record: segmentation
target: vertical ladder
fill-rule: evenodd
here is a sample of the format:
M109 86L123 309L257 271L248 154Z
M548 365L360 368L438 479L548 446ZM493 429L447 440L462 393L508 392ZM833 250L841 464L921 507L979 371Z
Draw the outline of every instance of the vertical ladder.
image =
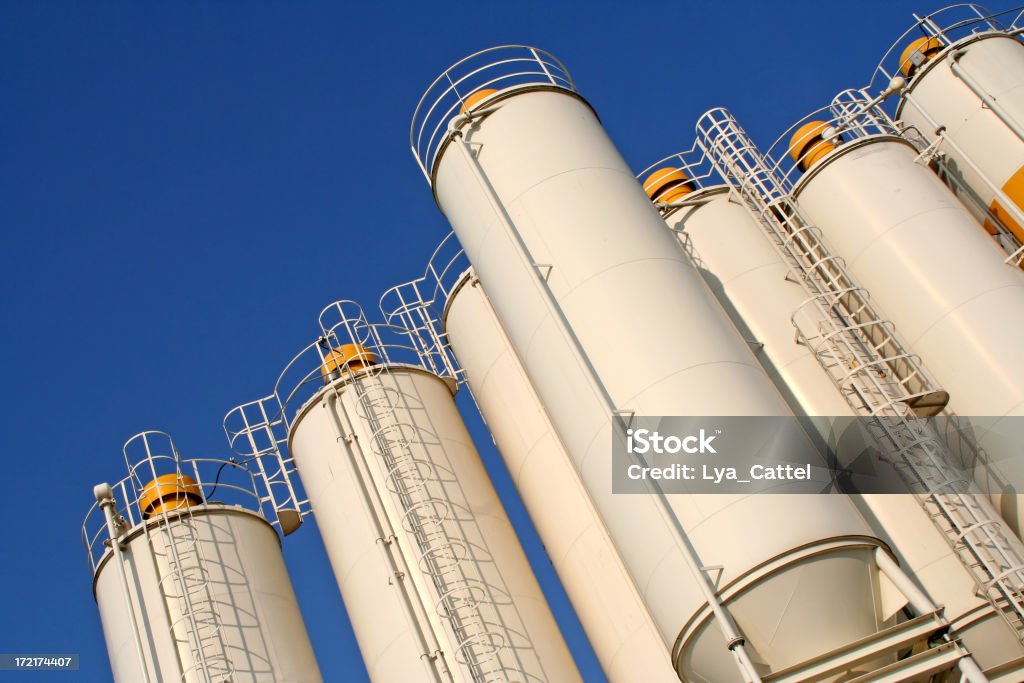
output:
M802 285L810 296L803 309L792 316L799 342L806 344L856 414L863 418L882 455L899 473L973 578L979 595L987 599L1024 643L1024 548L1004 531L1004 524L985 498L969 492L969 482L956 472L944 447L920 414L931 414L944 403L944 393L936 391L919 362L896 338L892 323L882 318L872 305L866 292L850 277L842 260L830 253L816 229L803 218L785 186L732 115L724 109L713 109L702 116L697 126L698 144L761 227L791 270L789 277Z
M427 477L436 470L434 464L415 457L410 443L416 427L400 421L397 415L398 393L381 377L389 377L390 373L386 363L361 369L362 374L351 382L356 398L357 410L370 429L372 452L383 460L387 488L399 499L403 513L401 526L416 540L420 569L429 576L438 596L437 613L448 621L455 636L455 659L470 670L474 683L498 683L508 680L501 653L509 644L505 635L488 624L482 608L491 600L483 578L470 577L465 564L472 552L468 543L449 532L449 525L460 523L453 517L456 512L445 498L431 493Z
M234 452L243 457L245 462L254 462L262 487L255 487L260 512L273 524L277 524L283 536L291 534L303 523L303 518L311 513L310 504L307 498L301 498L293 478L295 471L294 459L286 453L287 429L284 415L274 394L238 406L228 412L223 421L223 426L229 445ZM268 512L268 508L274 512L273 518Z
M222 627L210 588L210 576L201 549L201 540L196 519L187 507L183 511L160 512L158 525L151 529L147 527L147 535L154 555L157 559L158 579L171 625L171 633L179 652L182 670L181 683L230 683L233 670L222 636Z

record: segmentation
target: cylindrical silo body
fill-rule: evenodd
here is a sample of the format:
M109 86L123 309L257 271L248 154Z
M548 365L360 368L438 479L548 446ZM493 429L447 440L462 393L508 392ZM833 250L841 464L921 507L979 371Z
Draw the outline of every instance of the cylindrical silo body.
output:
M846 143L813 165L793 189L796 200L805 217L820 229L836 255L844 259L850 272L867 290L913 352L918 354L950 397L949 409L958 415L1010 418L1024 414L1024 357L1017 351L1024 328L1024 274L1005 263L957 200L934 174L915 162L916 150L900 138L879 136ZM1004 469L1015 462L1003 443L981 441L989 459L979 459L977 479L983 485L992 477L1006 484L1014 474ZM1022 517L1012 487L996 486L987 488L1004 517L1019 532Z
M693 259L709 285L751 346L755 348L755 354L794 410L806 415L831 416L848 414L851 410L806 346L797 342L794 332L794 317L813 315L815 309L808 305L809 295L742 204L735 199L726 187L711 187L686 196L693 204L669 211L664 218L670 229Z
M699 268L742 332L758 349L757 356L797 414L823 418L815 423L826 430L833 416L854 416L852 411L809 349L794 336L795 324L816 324L814 319L800 320L800 316L814 316L814 309L807 305L808 293L750 213L723 187L710 187L686 195L688 205L663 210L667 225ZM977 594L975 583L914 495L856 494L853 499L873 529L892 548L905 572L924 589L935 603L943 605L956 638L960 638L983 668L989 669L1024 655L1024 648L990 603ZM905 605L907 600L890 586L881 590L884 617Z
M911 76L898 104L897 119L916 129L929 142L937 141L940 131L945 140L936 149L944 156L942 165L951 186L976 218L985 223L991 233L995 231L987 212L991 212L1020 242L1024 241L1024 228L1019 218L1024 206L1024 93L1024 48L1019 39L994 28L986 22L977 21L974 30L980 31L950 43L951 38L939 36L898 47L913 54L915 45L920 66L914 66L909 54L900 66L902 72ZM1010 212L996 192L1001 192L1015 205ZM961 31L969 30L971 26L960 26Z
M466 375L467 382L506 465L607 678L613 683L678 681L669 658L668 647L653 623L586 491L494 314L480 283L467 270L448 298L442 325Z
M375 348L372 361L358 367L346 362L342 371L324 375L328 382L290 418L289 449L304 483L371 679L376 683L403 683L407 681L454 681L472 683L511 680L557 682L581 679L508 519L455 406L452 384L419 367L377 361L381 352Z
M568 88L515 86L476 102L473 121L455 120L456 133L424 162L440 207L450 221L489 296L492 307L665 641L672 644L676 669L685 680L740 681L689 561L723 568L717 577L721 595L763 669L773 671L874 633L880 624L871 595L874 583L871 554L878 543L846 497L746 495L686 496L612 495L611 448L614 413L649 415L784 415L790 412L695 270L679 250L586 102ZM552 64L539 57L538 73L550 73ZM824 601L834 606L827 614L816 607Z
M282 556L278 532L267 519L266 498L255 464L223 459L180 459L169 436L161 432L143 432L125 443L129 475L113 486L102 484L93 489L97 502L87 515L82 533L94 578L93 589L98 604L114 680L120 683L155 683L174 680L183 683L232 683L318 682L322 680Z
M150 681L179 681L203 683L228 680L240 682L322 681L283 560L278 534L261 516L243 509L212 504L170 514L165 518L136 527L121 538L129 582L137 592L134 604L136 623L144 626L142 637L152 656L147 658ZM109 551L98 566L94 586L114 677L118 683L137 683L148 679L142 673L113 555ZM199 644L190 639L182 595L190 592L192 608L198 613ZM180 571L186 577L184 594L176 580L172 545L179 545Z

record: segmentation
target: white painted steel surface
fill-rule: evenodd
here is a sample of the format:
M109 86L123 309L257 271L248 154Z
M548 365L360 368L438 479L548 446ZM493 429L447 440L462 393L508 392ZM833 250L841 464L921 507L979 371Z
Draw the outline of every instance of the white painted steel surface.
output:
M134 594L136 619L140 627L150 680L155 682L216 683L227 679L235 683L314 683L322 681L281 553L278 534L261 516L238 507L211 504L192 507L149 522L146 530L140 524L123 536L125 565ZM185 572L204 574L212 602L212 612L218 621L217 634L231 668L229 676L209 678L196 669L187 647L175 641L172 621L181 627L182 616L173 597L175 588L167 576L167 546L163 529L185 530L199 548L204 565L186 564ZM115 682L136 683L147 679L140 668L131 625L112 554L109 550L98 566L94 587Z
M501 504L458 413L449 384L425 370L394 365L385 372L340 377L309 401L292 420L288 445L305 486L371 679L376 683L403 683L422 680L558 682L581 679ZM423 553L380 455L374 452L375 437L358 394L367 390L394 409L391 415L408 445L432 500L447 501L439 523L456 543L450 546L453 556L433 556L460 565L471 586L465 589L478 600L477 609L487 627L477 644L494 645L492 673L471 672L465 664L443 606L454 600L437 594L425 570L432 560ZM424 631L443 652L450 674L428 660L431 645L422 640ZM401 576L396 576L385 555L394 551L407 560ZM387 526L384 539L375 529L382 519Z
M684 560L685 547L653 495L611 495L611 414L600 385L620 410L652 415L784 415L787 408L690 263L678 249L589 107L569 92L521 90L501 100L462 131L502 206L496 211L467 158L451 142L434 165L434 192L491 297L492 306L666 642L682 639L677 660L687 680L725 682L739 679L721 637L703 611L704 599ZM873 540L865 523L844 496L671 496L669 503L704 566L724 566L719 582L733 596L728 606L763 669L787 666L875 632ZM500 213L506 211L538 268L524 265ZM558 305L554 311L541 288L541 275ZM763 576L754 570L764 563L772 564ZM576 354L577 342L587 357Z
M444 326L480 410L592 646L610 683L679 681L669 660L669 646L654 626L571 461L554 432L545 411L492 310L480 283L467 271L448 299Z
M915 127L929 142L937 140L936 127L944 127L944 134L956 145L941 144L938 150L944 154L947 169L956 181L952 185L977 220L985 221L985 211L996 198L992 185L1002 188L1015 173L1024 167L1024 142L953 70L957 68L998 102L998 106L1020 126L1024 126L1024 47L1018 39L996 33L988 33L983 36L960 41L936 55L915 74L898 106L897 118L906 125ZM980 171L965 162L964 154Z
M933 173L915 163L916 150L900 140L879 138L845 146L820 162L795 187L795 198L808 219L820 228L836 254L845 260L851 272L867 290L913 351L918 354L950 396L949 410L965 416L1010 417L1024 415L1024 356L1018 352L1024 327L1024 273L1003 263L1003 258L957 200ZM988 488L998 509L1017 531L1024 517L1015 497ZM981 442L996 460L1016 454L998 452L1000 444ZM976 477L984 488L987 476L980 467ZM990 465L999 479L999 465Z
M757 345L759 358L797 414L816 416L853 416L851 409L806 346L796 342L792 317L798 311L806 311L806 291L794 280L787 267L743 206L732 198L726 188L711 188L686 196L692 205L664 211L666 223L704 274L705 279L733 317L741 332ZM1024 648L986 599L977 596L973 580L916 499L910 495L860 494L851 497L877 534L891 546L906 573L923 588L933 603L942 605L954 631L985 670L1023 656ZM908 602L901 593L884 581L879 594L884 616L889 617Z
M394 574L409 568L392 568L387 561L388 548L381 539L395 533L394 529L376 529L374 520L381 514L368 498L364 472L355 455L335 445L343 442L337 435L332 404L316 402L308 405L307 420L298 421L290 436L289 450L297 466L346 607L365 664L372 682L428 680L422 659L432 654L432 648L423 644L417 631L414 613L403 595L402 585Z
M699 204L671 210L664 218L685 252L691 255L711 289L754 349L755 353L794 411L809 415L833 416L850 414L849 407L806 346L797 343L792 317L797 314L810 315L813 311L805 304L809 295L797 280L787 276L789 270L742 204L731 196L728 189L712 187L686 198Z

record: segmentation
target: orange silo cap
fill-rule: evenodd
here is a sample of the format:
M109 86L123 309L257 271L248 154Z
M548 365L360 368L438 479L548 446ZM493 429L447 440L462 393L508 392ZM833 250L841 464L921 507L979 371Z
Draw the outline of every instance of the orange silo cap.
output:
M463 114L470 110L476 105L498 91L495 89L486 88L475 91L465 98L460 109L460 114Z
M829 126L826 122L818 121L811 121L798 128L791 138L789 146L789 156L796 162L800 169L805 171L809 169L822 158L837 147L834 143L824 140L823 135Z
M332 374L340 371L349 372L373 365L377 363L377 356L361 344L344 344L331 350L324 358L320 370L322 376L325 383L331 382Z
M674 202L694 191L688 175L681 169L673 167L664 167L654 171L644 180L643 187L646 195L656 202Z
M899 65L899 69L905 76L910 77L921 63L930 59L943 48L943 44L939 38L935 37L923 37L913 41L907 45L900 57ZM912 56L916 53L920 53L923 59L916 63Z
M185 508L202 503L203 499L201 489L193 479L185 475L173 473L159 476L144 487L138 503L144 520L157 514Z

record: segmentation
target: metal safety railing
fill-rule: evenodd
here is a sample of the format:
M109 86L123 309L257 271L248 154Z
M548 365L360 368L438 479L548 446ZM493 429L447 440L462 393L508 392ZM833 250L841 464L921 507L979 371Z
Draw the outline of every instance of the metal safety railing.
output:
M842 260L832 255L816 230L801 214L777 168L762 155L732 115L724 109L712 109L700 118L697 125L698 142L794 273L808 291L810 316L793 315L799 341L808 347L856 414L869 418L867 424L882 455L891 463L917 497L976 583L979 595L986 597L1020 639L1024 640L1024 547L1006 531L997 514L954 467L945 447L916 413L932 414L945 403L915 356L906 350L894 333L893 326L876 313L867 295L847 273Z
M730 190L730 186L721 178L710 159L701 147L695 143L690 149L670 155L652 164L635 176L661 214L666 217L670 212L687 207L695 207L709 201L706 191ZM701 268L705 266L701 256L695 248L689 235L681 224L674 224L670 222L669 226L686 254L694 264ZM671 174L679 171L686 180ZM680 192L679 185L685 185L684 192Z
M493 90L505 93L540 87L556 88L575 92L575 86L567 70L555 57L546 51L523 45L510 45L486 49L466 57L444 71L427 89L418 103L413 115L410 133L411 150L428 182L432 182L432 172L438 155L446 142L449 122L460 113L470 96L485 90Z
M838 148L864 139L890 136L902 138L919 151L917 163L933 166L940 177L957 194L981 214L994 239L1007 255L1006 262L1018 266L1024 253L1020 241L976 194L963 184L960 174L950 170L941 149L947 140L943 134L932 141L915 127L906 125L891 118L881 105L896 91L885 90L873 97L867 89L848 89L839 93L828 106L805 117L792 126L770 146L765 155L771 160L771 167L783 181L783 186L790 192L803 171L806 163L819 147L814 144L807 145L803 154L794 157L789 151L794 144L799 144L797 132L808 128L811 122L819 122L824 128L820 135L823 144Z
M272 522L285 535L292 533L301 525L302 519L310 513L309 503L302 490L295 472L294 463L282 446L287 441L287 429L275 396L268 396L239 405L228 412L223 421L223 427L231 450L248 462L252 462L263 484L259 504L274 512Z
M464 377L442 325L444 310L453 291L470 269L470 264L454 232L450 232L441 241L429 258L423 275L390 288L383 293L379 301L379 307L385 322L390 325L396 325L413 333L432 349L427 357L435 358L449 376L462 384Z
M460 373L434 318L406 295L412 290L399 287L384 295L396 305L386 323L371 323L358 303L345 300L332 303L319 313L321 336L296 356L281 373L270 396L235 408L228 415L237 426L246 414L245 427L227 429L232 446L244 455L275 455L281 461L280 471L294 473L294 463L287 449L287 435L297 415L313 400L323 398L326 386L346 431L360 424L369 436L368 445L349 434L339 433L366 464L365 472L376 495L391 498L396 519L388 519L384 528L403 529L411 541L408 548L400 542L398 552L413 555L406 565L421 572L428 584L426 597L434 615L449 625L455 661L466 667L475 683L496 683L507 680L515 664L504 654L513 648L513 638L501 627L492 586L481 571L464 525L476 522L461 518L458 505L448 495L438 465L423 452L429 447L417 426L402 418L405 400L394 376L394 369L414 367L426 370L443 379L460 382ZM341 399L341 386L352 392L354 407ZM351 351L349 356L337 356L336 350L346 348ZM384 504L381 511L387 518L392 505ZM302 514L309 514L308 501L302 501ZM258 442L250 436L260 434Z
M886 88L893 78L902 76L901 63L903 52L909 43L920 38L936 38L944 47L984 33L1012 33L1019 30L1024 20L1024 5L998 12L992 12L983 6L972 3L960 3L943 8L924 16L913 14L914 22L889 48L876 67L867 88L871 90Z
M707 189L726 186L724 182L716 172L713 165L701 148L695 144L690 149L670 155L652 164L637 174L636 177L656 205L664 204L667 197L674 189L671 184L657 192L653 186L651 179L655 172L664 169L675 169L683 172L685 176L685 183L691 191L696 192Z
M921 161L929 164L979 219L1005 254L1005 263L1020 268L1024 260L1024 245L1007 224L1004 216L995 210L994 197L1003 211L1019 224L1024 224L1024 213L980 164L963 150L947 129L947 121L937 121L912 91L913 85L926 70L916 68L925 63L945 62L953 74L979 97L982 107L989 109L1005 123L1019 138L1024 139L1024 126L1003 108L993 95L986 92L965 69L959 59L966 44L973 40L993 36L1019 37L1024 29L1024 5L995 13L977 4L956 4L924 16L914 15L915 22L888 50L876 68L869 83L862 92L895 88L900 96L888 98L879 105L891 114L903 130L903 135L919 148ZM908 108L924 119L925 129L919 131L901 121ZM961 164L974 174L981 187L971 187L965 179ZM927 41L916 53L905 55L913 41ZM984 200L978 193L991 195Z
M270 521L273 515L262 488L262 479L255 462L228 458L181 458L169 435L156 431L147 431L132 437L124 446L126 457L130 459L127 476L111 486L127 531L144 522L140 504L145 485L162 475L177 474L191 478L201 490L204 501L241 506L260 515ZM82 537L90 572L95 573L108 549L105 523L98 503L94 503L88 510L83 524ZM153 445L159 439L165 443L159 448Z
M790 193L808 166L812 167L826 150L848 146L862 140L884 137L902 138L919 148L924 140L914 131L905 131L880 107L883 97L873 97L868 90L847 89L839 93L828 106L815 110L789 127L764 153L769 172L778 180L780 192ZM797 155L790 151L797 150Z
M125 535L134 529L140 528L152 553L167 628L175 644L181 680L187 683L222 683L231 679L234 671L223 636L223 629L211 583L211 566L203 551L202 524L194 513L197 505L212 503L244 507L267 518L270 514L265 493L261 491L262 478L250 462L216 458L182 459L170 436L163 432L147 431L131 437L123 448L129 475L110 487L113 500L97 501L86 514L82 534L90 570L95 576L109 553L113 562L127 562L120 552L111 552L115 543L120 549ZM177 487L194 493L198 499L188 504L154 505L154 497L163 487ZM127 608L132 614L141 609L142 595L129 583L126 592ZM113 506L112 518L117 523L109 525L103 507ZM149 681L147 658L141 657L140 665Z
M809 316L821 328L802 332L829 374L839 380L845 397L862 377L884 378L885 387L873 388L871 392L876 411L885 411L898 401L924 412L941 410L946 400L927 375L921 363L895 335L894 326L874 306L868 293L851 277L842 259L831 253L817 228L804 219L792 198L794 178L806 153L794 159L789 156L789 140L805 121L792 128L763 155L725 109L711 109L697 123L697 141L725 181L730 184L760 224L769 229L769 236L810 296L806 306L819 308L826 313L824 324L815 316ZM851 93L852 102L817 111L813 116L826 117L821 143L834 145L851 144L846 140L896 134L887 115L873 107L864 108ZM794 325L808 318L795 313ZM843 367L856 357L856 366Z
M272 394L262 400L259 416L265 414L271 422L280 423L274 441L280 444L297 412L324 388L324 367L331 367L330 372L339 376L349 369L349 363L335 356L335 350L346 344L358 345L372 352L376 363L424 368L442 378L458 379L458 370L444 341L421 325L404 326L399 316L388 322L370 322L357 302L342 300L333 303L323 309L319 317L321 335L303 349L287 364L275 383ZM255 414L251 425L263 425ZM262 442L268 445L272 438ZM349 359L362 362L362 358Z
M238 455L254 462L263 481L264 497L262 502L275 512L277 524L285 534L294 531L311 510L296 473L294 461L287 449L288 432L297 412L323 389L325 377L323 369L330 364L332 374L338 376L348 370L348 363L336 359L333 351L343 345L330 317L342 310L345 323L344 337L372 351L379 362L422 367L443 378L457 378L458 371L448 346L436 335L428 320L417 320L416 312L410 311L394 323L369 323L358 304L348 301L338 301L323 309L319 316L321 335L289 361L275 383L272 394L234 407L225 415L223 426L230 448ZM402 326L407 320L412 326Z

